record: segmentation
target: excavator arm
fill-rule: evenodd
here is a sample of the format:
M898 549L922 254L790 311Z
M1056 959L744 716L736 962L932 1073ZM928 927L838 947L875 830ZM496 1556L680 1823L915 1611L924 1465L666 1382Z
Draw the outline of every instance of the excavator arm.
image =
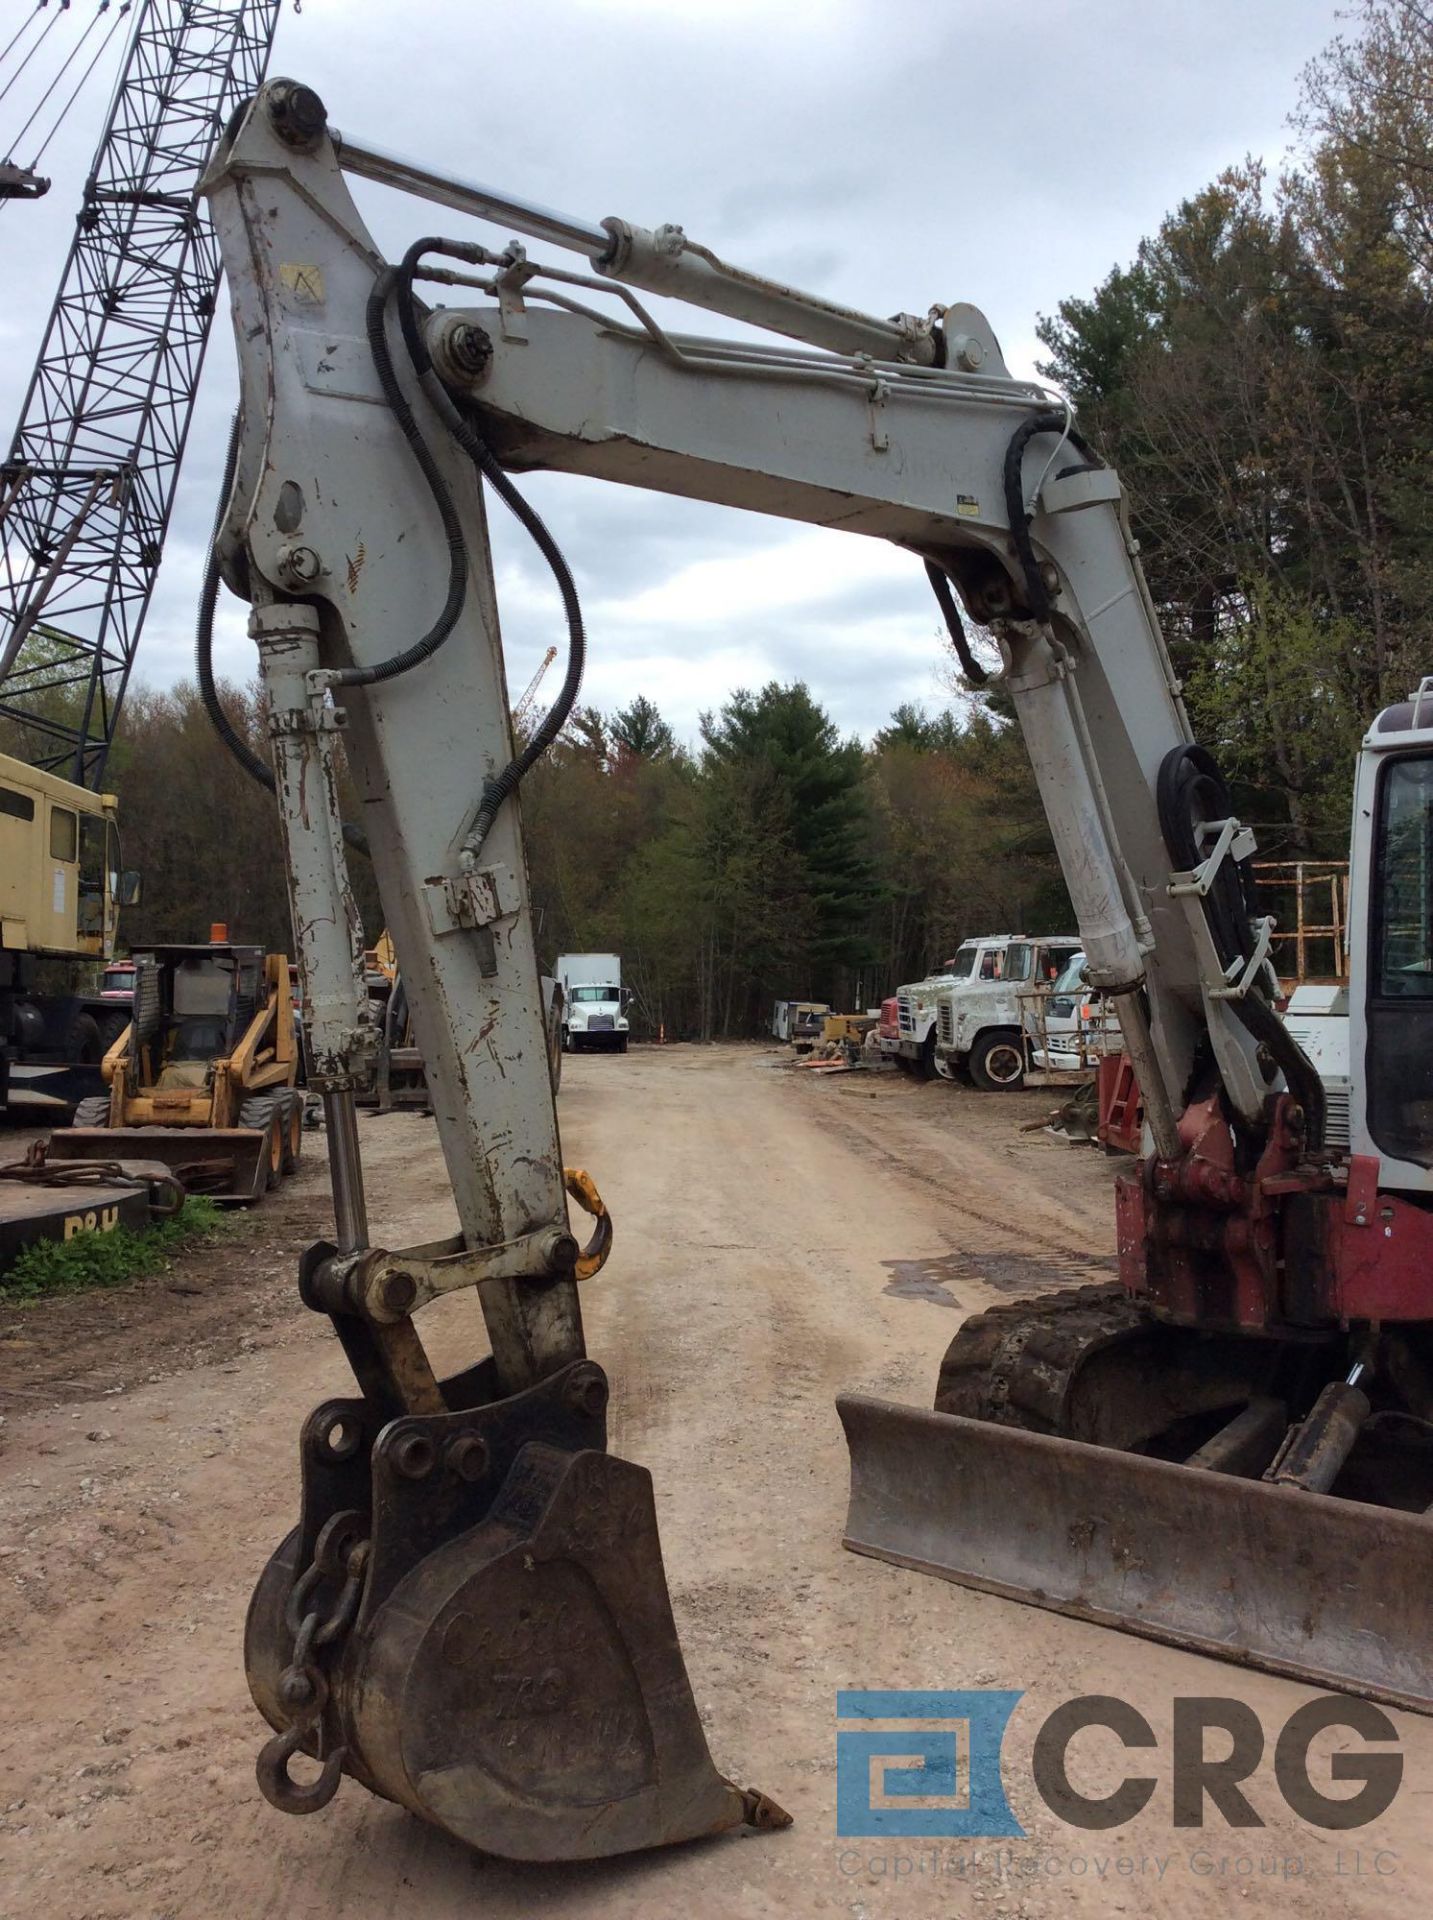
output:
M308 1015L311 1076L325 1103L337 1231L303 1260L302 1297L334 1320L362 1393L317 1409L303 1430L301 1521L259 1581L246 1638L251 1690L275 1730L259 1765L268 1798L294 1813L321 1806L346 1772L481 1848L526 1858L583 1857L785 1818L773 1803L720 1777L707 1753L671 1620L647 1475L605 1453L606 1378L585 1352L578 1285L604 1259L612 1228L589 1179L563 1166L548 1065L521 830L521 775L575 693L584 643L576 586L510 474L559 468L891 541L928 571L959 651L969 660L960 611L993 630L1089 959L1090 981L1111 997L1142 1088L1153 1153L1121 1208L1123 1274L1140 1318L1264 1330L1282 1314L1278 1259L1251 1255L1227 1286L1229 1220L1247 1225L1249 1170L1268 1167L1296 1185L1318 1139L1319 1083L1271 1010L1267 936L1243 879L1253 843L1190 731L1136 555L1118 479L1083 442L1062 402L1009 374L985 317L961 304L882 321L739 271L673 229L586 223L407 163L337 134L311 90L276 80L232 127L206 183L233 301L243 403L214 561L253 609ZM405 982L458 1216L450 1241L393 1250L373 1243L365 1206L352 1097L372 1043L334 767L341 740ZM552 565L570 624L565 696L525 750L514 747L484 500L516 513ZM387 264L356 210L346 174L357 174L580 257L579 266L537 263L523 244L431 236ZM413 1318L441 1293L476 1289L491 1356L440 1381ZM910 1470L875 1403L843 1404L857 1469L850 1543L964 1578L935 1553L862 1537L860 1432L871 1432L867 1488ZM704 339L668 330L639 294L683 300L761 330L759 337ZM569 1193L598 1218L584 1253L566 1219ZM1179 1208L1202 1224L1163 1246L1159 1225ZM943 1446L981 1422L939 1411ZM323 1763L308 1785L288 1772L301 1750Z

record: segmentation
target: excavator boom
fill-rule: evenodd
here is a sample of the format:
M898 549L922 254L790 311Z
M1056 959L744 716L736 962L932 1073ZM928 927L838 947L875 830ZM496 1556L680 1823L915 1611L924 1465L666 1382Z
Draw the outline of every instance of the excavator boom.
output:
M315 1085L325 1105L337 1227L301 1264L303 1299L332 1318L361 1392L313 1413L301 1436L301 1521L259 1580L246 1637L251 1690L274 1730L258 1772L275 1806L312 1812L350 1775L478 1847L526 1858L577 1858L786 1819L771 1801L722 1777L709 1756L671 1621L648 1476L605 1452L606 1378L585 1351L579 1289L606 1261L613 1227L588 1175L563 1165L548 1069L521 830L521 779L571 710L585 645L576 583L511 474L553 467L886 539L925 567L958 653L974 675L960 610L992 628L1071 896L1092 983L1110 998L1142 1089L1152 1150L1118 1195L1122 1284L970 1322L945 1356L934 1413L843 1402L854 1458L850 1545L885 1557L1310 1676L1357 1683L1359 1586L1314 1650L1251 1637L1211 1590L1243 1576L1217 1554L1146 1564L1171 1547L1182 1460L1225 1528L1293 1538L1377 1422L1385 1448L1432 1415L1417 1327L1398 1343L1367 1332L1388 1316L1387 1258L1344 1243L1375 1215L1403 1256L1430 1252L1421 1192L1385 1197L1376 1162L1342 1164L1323 1148L1320 1082L1274 1012L1268 933L1247 884L1254 842L1190 729L1135 553L1120 488L1055 395L1009 374L988 321L963 302L885 321L750 275L671 228L579 220L411 164L334 132L310 89L276 80L233 126L206 181L233 301L243 406L212 563L248 601L267 698ZM450 1240L391 1251L370 1237L352 1100L374 1046L333 766L341 735L404 980L458 1214ZM517 516L553 568L570 631L563 692L530 740L514 742L484 518L486 496ZM531 260L523 243L428 236L385 263L352 202L345 169L583 257L581 270ZM424 1303L457 1287L476 1290L491 1352L454 1377L436 1378L414 1322ZM635 290L676 297L763 330L760 339L700 339L659 324ZM1292 1621L1302 1573L1289 1565L1251 1596ZM1128 1546L1122 1520L1157 1483L1164 1527ZM1411 1702L1404 1640L1366 1685ZM1106 1477L1109 1498L1071 1569L1090 1494L1086 1455ZM1005 1529L1007 1551L959 1551L957 1535ZM585 1250L567 1223L569 1196L596 1220ZM1402 1514L1384 1523L1391 1554L1424 1523ZM1016 1457L1028 1463L1011 1499L987 1491ZM1429 1305L1414 1285L1392 1318L1420 1322ZM299 1751L322 1762L309 1785L288 1772ZM433 289L462 289L462 307L424 306Z

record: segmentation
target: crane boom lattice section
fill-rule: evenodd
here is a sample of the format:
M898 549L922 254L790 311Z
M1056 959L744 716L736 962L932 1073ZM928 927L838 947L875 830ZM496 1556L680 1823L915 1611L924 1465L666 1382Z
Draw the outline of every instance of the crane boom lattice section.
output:
M143 0L81 203L75 234L8 458L0 470L0 730L11 751L92 788L100 784L159 564L221 274L218 248L197 183L229 116L263 79L282 0Z

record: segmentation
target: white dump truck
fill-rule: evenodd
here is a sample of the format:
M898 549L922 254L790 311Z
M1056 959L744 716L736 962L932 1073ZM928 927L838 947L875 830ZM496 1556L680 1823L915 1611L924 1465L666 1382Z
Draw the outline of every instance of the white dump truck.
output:
M631 994L621 986L621 956L609 953L578 953L558 956L557 978L563 992L563 1048L573 1052L589 1047L626 1052L630 1026L625 1011Z
M1042 982L1051 985L1082 947L1078 935L1037 937L998 935L967 940L958 951L956 977L939 986L936 995L935 1069L944 1077L953 1078L958 1070L967 1069L974 1084L984 1090L1019 1088L1024 1082L1025 1067L1020 992Z
M931 1078L936 1072L934 1056L936 1041L937 993L963 971L968 973L973 960L973 942L967 942L958 953L937 970L920 981L900 986L896 992L896 1031L883 1034L879 1044L882 1051L895 1057L897 1064L909 1072Z

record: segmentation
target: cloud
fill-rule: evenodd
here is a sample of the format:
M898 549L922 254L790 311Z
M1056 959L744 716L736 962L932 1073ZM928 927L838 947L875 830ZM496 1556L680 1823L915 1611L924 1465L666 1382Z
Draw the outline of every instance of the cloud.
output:
M390 0L307 0L302 16L284 10L272 69L315 84L340 128L430 164L593 219L614 212L649 226L671 219L733 261L882 315L967 298L985 309L1016 368L1033 371L1035 316L1097 283L1177 202L1247 150L1278 158L1302 65L1335 31L1338 0L1206 0L1189 8L1110 0L783 0L532 0L502 9L441 0L397 14ZM919 567L875 543L567 476L530 475L521 483L551 522L584 592L593 639L585 696L608 708L645 691L689 737L699 711L767 678L804 677L842 727L870 733L900 699L939 703L944 653ZM193 610L235 391L234 352L221 302L169 540L136 672L160 684L190 671ZM66 249L100 110L97 97L45 160L56 181L48 201L9 207L0 222L6 301L0 324L0 419L15 419ZM512 688L521 689L562 624L547 572L523 534L495 507L491 522ZM393 257L421 230L477 228L363 183L356 195L380 245ZM219 671L246 679L254 668L242 610L225 607L217 629ZM689 332L736 330L687 310L678 323Z

